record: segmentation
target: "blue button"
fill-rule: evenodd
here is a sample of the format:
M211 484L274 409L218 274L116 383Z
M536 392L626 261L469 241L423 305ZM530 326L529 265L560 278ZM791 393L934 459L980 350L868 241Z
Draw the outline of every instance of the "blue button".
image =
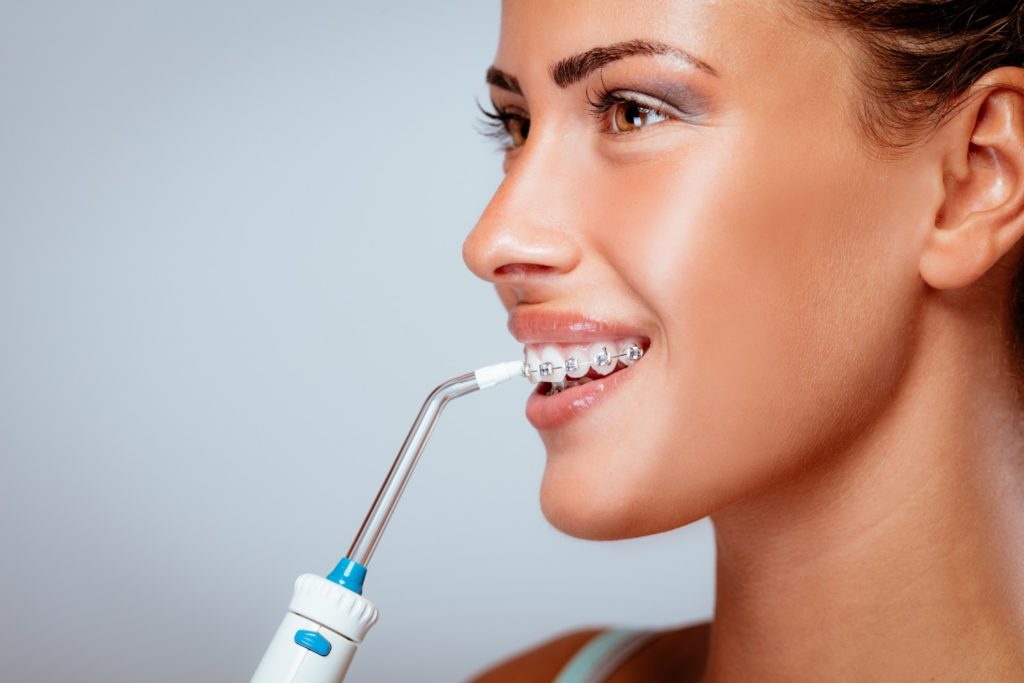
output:
M317 632L308 630L298 630L295 635L294 642L299 645L321 656L327 656L331 649L331 644L324 636Z

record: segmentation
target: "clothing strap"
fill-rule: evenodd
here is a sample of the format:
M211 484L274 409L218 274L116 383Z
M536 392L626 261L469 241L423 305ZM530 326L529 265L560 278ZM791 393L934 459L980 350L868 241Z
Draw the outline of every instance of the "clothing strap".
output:
M657 635L657 631L617 628L604 631L595 636L574 655L553 681L553 683L599 683L603 681L628 658Z

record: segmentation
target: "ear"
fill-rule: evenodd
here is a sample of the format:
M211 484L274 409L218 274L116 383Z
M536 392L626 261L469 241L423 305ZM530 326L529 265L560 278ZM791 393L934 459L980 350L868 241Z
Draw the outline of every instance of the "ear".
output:
M975 83L963 97L964 106L944 125L946 149L942 157L945 197L924 243L919 266L922 277L931 286L938 289L961 288L978 280L1024 236L1024 68L1002 67L989 72Z

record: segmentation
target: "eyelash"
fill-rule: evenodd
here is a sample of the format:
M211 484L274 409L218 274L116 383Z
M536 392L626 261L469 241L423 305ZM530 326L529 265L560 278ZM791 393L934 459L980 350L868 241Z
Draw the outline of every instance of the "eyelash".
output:
M508 150L515 149L511 134L508 129L508 122L515 120L522 120L529 121L529 117L518 114L492 103L495 111L489 111L479 106L486 119L480 121L485 127L480 132L485 136L499 141L501 150ZM635 105L639 108L658 115L667 115L658 107L651 107L633 98L622 96L609 91L602 86L596 90L594 99L588 96L589 113L600 121L615 105ZM602 130L603 134L618 136L638 131L617 132Z
M489 111L478 104L476 104L486 118L479 121L485 127L479 132L484 136L498 141L502 150L512 149L512 137L508 129L508 121L528 118L511 112L507 109L492 103L495 111Z

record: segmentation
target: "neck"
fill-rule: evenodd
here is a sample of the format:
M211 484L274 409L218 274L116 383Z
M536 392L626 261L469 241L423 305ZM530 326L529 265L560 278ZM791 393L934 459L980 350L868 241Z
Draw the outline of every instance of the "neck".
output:
M1018 680L1024 670L1024 442L1020 429L1021 413L1008 354L991 352L1006 346L995 339L991 320L969 319L936 301L924 313L918 349L878 417L838 452L818 455L799 475L737 502L713 515L717 548L716 608L706 675L706 681L849 680Z

